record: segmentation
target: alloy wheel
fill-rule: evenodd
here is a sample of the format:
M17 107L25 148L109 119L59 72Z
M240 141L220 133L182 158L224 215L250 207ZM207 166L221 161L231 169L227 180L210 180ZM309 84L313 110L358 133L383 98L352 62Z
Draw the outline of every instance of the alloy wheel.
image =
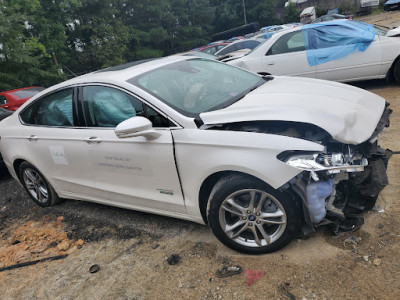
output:
M28 168L26 169L25 169L23 173L23 177L24 183L28 191L35 200L41 203L46 203L48 200L48 190L45 182L43 178L35 170Z
M230 239L239 244L249 247L260 247L268 245L274 242L280 238L284 232L287 224L287 217L284 209L280 202L273 196L266 192L254 189L247 189L245 190L240 190L230 195L225 199L220 207L219 214L219 222L223 231Z

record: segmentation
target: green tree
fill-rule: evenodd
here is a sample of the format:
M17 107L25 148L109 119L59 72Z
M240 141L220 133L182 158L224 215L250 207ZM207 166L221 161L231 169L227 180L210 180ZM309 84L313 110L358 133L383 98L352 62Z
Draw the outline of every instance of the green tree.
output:
M299 22L300 16L300 11L297 9L295 4L291 2L290 2L288 6L287 8L286 6L286 12L284 18L284 22L286 23Z
M246 6L248 13L247 18L249 22L259 22L261 26L278 24L281 22L278 18L276 14L277 7L278 3L278 0L261 1L257 0L248 0Z
M32 85L50 85L63 79L52 62L52 58L46 47L33 32L34 15L38 13L41 9L39 0L0 0L0 90L4 90L9 89Z
M215 16L213 24L213 33L221 32L239 26L244 25L243 9L242 5L242 1L232 0L225 1L220 0L212 3L217 7L215 11Z
M244 24L243 9L243 1L232 0L57 0L0 0L0 89L14 88L25 85L41 84L47 86L66 78L59 70L79 74L134 60L165 55L183 51L206 44L213 33L230 29ZM245 0L247 21L268 25L279 23L275 10L284 6L284 0ZM295 12L293 7L289 7L287 20L294 18Z
M80 2L80 6L78 10L74 11L68 37L70 59L68 65L68 69L73 70L73 72L78 74L99 69L126 62L128 47L132 34L119 15L118 7L119 1L107 0L101 1L85 0Z

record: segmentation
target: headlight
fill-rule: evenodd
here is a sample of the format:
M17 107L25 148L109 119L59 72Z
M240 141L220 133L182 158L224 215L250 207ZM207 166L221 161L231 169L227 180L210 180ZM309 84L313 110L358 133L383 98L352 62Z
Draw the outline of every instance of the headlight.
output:
M319 171L326 171L330 174L338 173L342 171L351 172L356 172L363 171L365 166L368 165L368 161L364 157L362 160L358 160L359 164L353 164L345 158L345 155L341 153L313 153L307 152L285 151L277 156L278 159L293 167L303 170L316 172Z

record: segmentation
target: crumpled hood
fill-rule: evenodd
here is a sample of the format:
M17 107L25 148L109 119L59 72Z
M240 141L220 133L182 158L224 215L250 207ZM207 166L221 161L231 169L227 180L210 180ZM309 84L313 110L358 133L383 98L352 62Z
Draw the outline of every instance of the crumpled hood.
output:
M231 106L218 110L200 114L202 121L207 125L249 121L275 120L301 122L313 124L327 131L337 141L350 144L359 144L369 139L374 131L385 107L385 99L370 92L347 85L329 81L292 77L279 76L259 87Z

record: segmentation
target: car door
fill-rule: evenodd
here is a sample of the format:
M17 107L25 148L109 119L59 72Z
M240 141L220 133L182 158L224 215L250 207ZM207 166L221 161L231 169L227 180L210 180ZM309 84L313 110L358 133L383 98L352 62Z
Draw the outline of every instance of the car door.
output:
M171 128L177 128L169 120L134 96L114 87L99 85L82 86L82 101L89 134L86 138L90 140L90 160L93 170L93 174L98 190L103 193L103 197L109 201L134 208L151 208L176 212L185 212L182 192L175 162ZM143 116L151 120L155 129L160 135L157 139L148 139L144 137L118 138L113 130L122 121L135 116Z
M47 179L53 185L60 197L68 197L73 195L76 198L87 199L87 197L96 197L96 193L95 182L92 176L92 167L88 161L89 155L87 144L85 139L87 135L84 130L79 124L79 120L74 112L75 108L75 100L76 92L75 88L66 88L46 95L32 103L28 106L20 113L21 121L26 125L23 130L25 138L23 146L29 151L29 157L25 158L40 170Z
M378 36L375 36L373 41L364 52L357 50L344 57L316 65L317 71L317 78L321 79L337 81L349 81L379 78L382 61L381 47ZM321 43L315 51L316 54L325 52L334 53L340 52L344 46L336 43Z
M302 33L300 29L299 31L290 32L283 35L274 43L270 47L267 52L262 58L262 65L264 70L270 74L275 75L284 75L308 77L315 78L316 76L316 67L308 64L306 51Z

